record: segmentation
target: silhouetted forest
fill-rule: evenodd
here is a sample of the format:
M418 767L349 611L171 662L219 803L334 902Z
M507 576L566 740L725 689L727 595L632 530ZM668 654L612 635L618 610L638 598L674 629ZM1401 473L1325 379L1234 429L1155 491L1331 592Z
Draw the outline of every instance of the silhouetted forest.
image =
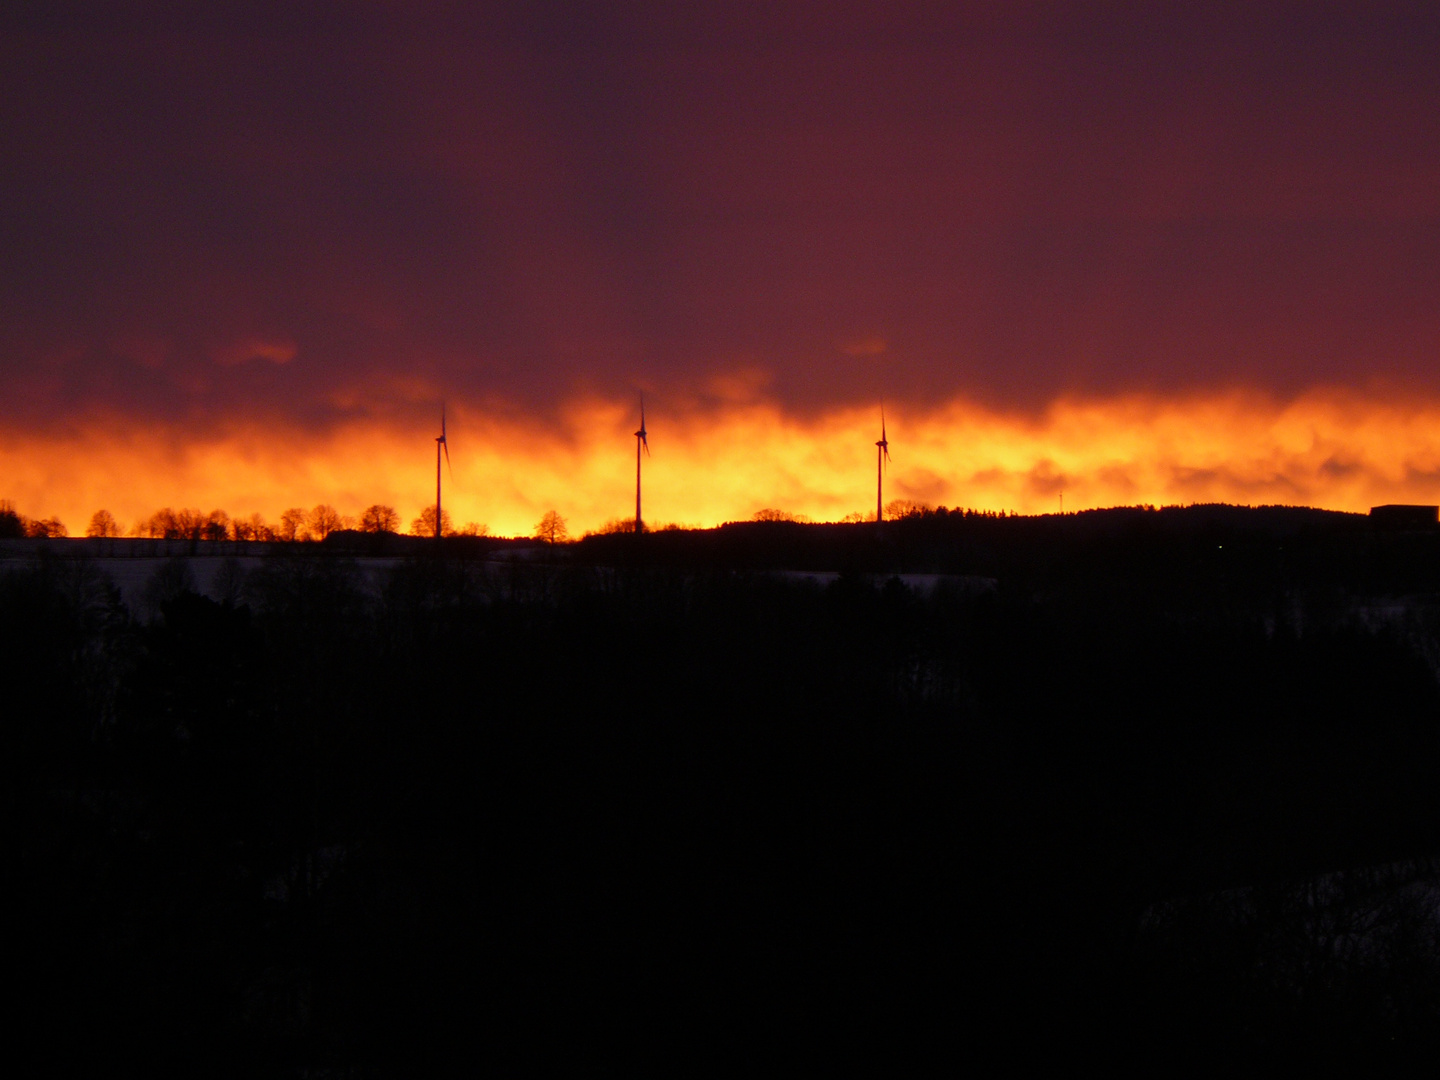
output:
M602 535L518 553L481 541L378 562L344 538L229 566L220 600L197 591L191 558L160 565L143 611L126 608L101 559L68 558L61 540L0 576L0 657L15 915L11 967L25 995L17 1021L57 1068L251 1075L427 1075L450 1056L513 1072L565 1058L595 1072L792 1062L978 1063L978 1054L1129 1058L1167 1072L1212 1061L1352 1063L1370 1068L1440 1047L1440 532L1377 532L1362 516L1198 506L1023 519L931 511L881 526L756 522L705 531Z

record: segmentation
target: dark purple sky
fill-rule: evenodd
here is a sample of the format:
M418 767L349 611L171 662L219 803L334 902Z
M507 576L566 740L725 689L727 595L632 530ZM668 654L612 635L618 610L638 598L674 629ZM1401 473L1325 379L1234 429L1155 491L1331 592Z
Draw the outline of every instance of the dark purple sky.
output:
M448 5L248 4L231 11L189 4L34 5L44 12L0 17L0 427L53 430L78 409L108 408L144 421L313 420L438 391L541 412L577 392L692 394L739 368L769 373L772 393L797 413L885 395L919 402L963 394L997 407L1037 407L1061 393L1185 392L1242 386L1288 395L1318 384L1431 392L1440 323L1440 9L1431 4L834 3L693 5L628 2Z

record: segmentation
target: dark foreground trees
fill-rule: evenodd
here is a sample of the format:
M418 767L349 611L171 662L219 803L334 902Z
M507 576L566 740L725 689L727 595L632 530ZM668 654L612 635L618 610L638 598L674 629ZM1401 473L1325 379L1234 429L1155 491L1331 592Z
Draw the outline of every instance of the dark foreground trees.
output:
M1414 889L1438 884L1419 856L1436 851L1437 689L1421 649L1432 623L1377 632L1315 597L1308 629L1268 621L1311 595L1239 588L1231 566L1169 593L1139 576L1105 583L1049 573L1043 594L1024 581L922 597L895 582L846 575L825 588L757 574L417 560L380 579L338 558L267 559L228 604L198 596L176 572L154 589L155 617L137 622L92 565L53 560L0 580L0 681L9 696L4 750L21 908L11 979L28 988L23 1023L59 1064L133 1062L188 1072L424 1074L454 1055L513 1072L562 1055L600 1067L827 1057L905 1067L940 1052L955 1068L989 1054L1128 1054L1163 1069L1204 1056L1355 1059L1433 1049L1440 957ZM1367 895L1389 899L1372 937L1355 917Z

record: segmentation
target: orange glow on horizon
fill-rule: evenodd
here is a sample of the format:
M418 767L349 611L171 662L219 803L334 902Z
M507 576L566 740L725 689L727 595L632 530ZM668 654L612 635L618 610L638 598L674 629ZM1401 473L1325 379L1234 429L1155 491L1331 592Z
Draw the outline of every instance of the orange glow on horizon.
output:
M1214 503L1310 505L1357 512L1385 502L1440 503L1440 400L1394 402L1334 389L1279 403L1243 392L1170 400L1142 396L1057 400L1039 415L1000 414L959 398L924 411L898 403L886 407L893 462L887 471L885 499L1026 513L1054 512L1063 489L1066 511L1116 505ZM68 439L0 431L0 495L30 517L59 517L78 536L96 509L109 509L125 530L165 505L277 520L284 509L326 503L351 516L378 502L398 509L404 529L433 498L434 431L349 423L321 435L296 429L233 429L207 439L151 428L134 431L113 420L82 424ZM801 419L766 401L670 411L654 398L646 406L652 456L644 462L646 523L711 526L771 507L823 521L873 512L878 409L843 408ZM553 432L523 419L500 421L460 401L448 404L453 477L445 476L445 507L456 526L483 522L494 535L528 535L547 509L559 511L575 536L633 513L635 407L586 398L569 402Z

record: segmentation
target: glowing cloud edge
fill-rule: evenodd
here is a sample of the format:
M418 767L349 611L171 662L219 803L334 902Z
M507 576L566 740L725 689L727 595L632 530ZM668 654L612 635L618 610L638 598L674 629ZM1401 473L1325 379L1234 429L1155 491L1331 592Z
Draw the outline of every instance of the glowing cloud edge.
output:
M1138 396L1057 399L1039 414L1001 413L959 397L929 408L886 403L893 462L885 498L1026 513L1054 512L1062 490L1067 511L1100 506L1208 502L1304 504L1358 512L1382 502L1440 503L1440 399L1393 401L1322 388L1283 402L1243 390L1178 399ZM278 518L283 509L326 503L355 516L374 502L394 506L406 524L433 499L433 432L421 424L342 422L321 433L279 425L231 426L201 437L175 427L137 427L121 417L98 417L75 425L67 436L0 431L0 494L32 517L59 517L78 535L94 510L108 508L126 528L164 505ZM647 404L653 456L646 471L646 515L651 524L715 525L773 507L824 522L872 507L878 408L840 407L807 419L788 414L772 400L672 409L653 397ZM633 402L579 397L559 409L560 423L546 428L525 417L504 417L452 398L449 407L455 479L446 488L446 507L457 525L474 521L498 535L528 535L547 509L566 517L573 536L625 515L633 503Z

